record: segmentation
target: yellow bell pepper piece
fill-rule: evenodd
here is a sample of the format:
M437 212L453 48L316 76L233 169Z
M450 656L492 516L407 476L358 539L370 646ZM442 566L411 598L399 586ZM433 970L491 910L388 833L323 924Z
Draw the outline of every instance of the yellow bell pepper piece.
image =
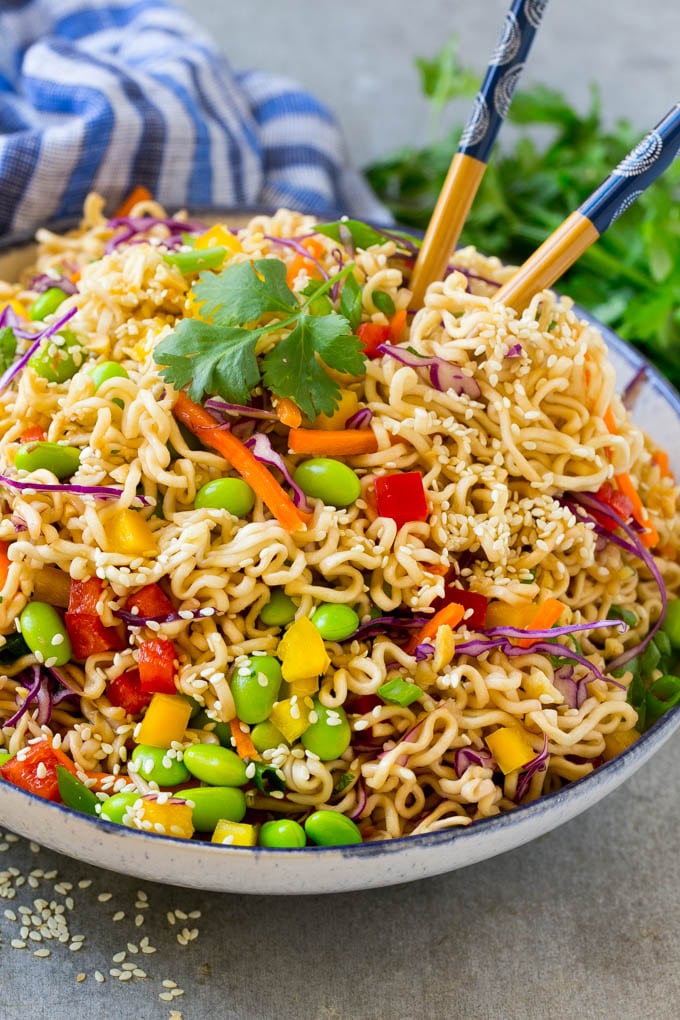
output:
M340 400L338 406L332 415L319 414L315 419L313 425L314 429L331 430L339 430L343 429L347 421L359 408L359 400L357 394L352 390L341 389L340 394Z
M500 727L486 738L486 742L502 772L506 775L523 767L536 757L536 753L525 734L518 726Z
M211 839L213 843L225 844L237 846L255 846L257 843L257 832L253 825L245 823L239 823L224 819L220 819L217 823Z
M303 734L310 724L309 720L310 710L304 700L294 695L292 697L275 703L270 713L269 720L282 734L288 743L292 744Z
M216 247L224 247L233 253L241 252L243 249L237 237L228 230L224 225L216 224L206 232L195 239L194 247L201 250Z
M531 602L515 605L511 605L502 601L491 601L488 605L485 625L486 629L501 626L510 626L525 630L536 612L536 605Z
M640 733L634 729L617 730L604 736L604 741L605 747L602 756L606 762L617 756L639 739Z
M314 695L319 689L319 680L316 676L297 680L289 684L290 693L301 698Z
M187 839L191 838L194 832L194 827L192 821L192 808L187 802L173 798L165 799L159 799L155 796L145 796L138 802L139 808L133 813L132 822L134 827L145 831Z
M22 318L26 319L30 318L28 312L25 306L17 299L11 299L2 306L2 310L7 307L11 307L15 314Z
M281 661L283 678L290 683L321 675L326 671L330 663L323 639L314 624L306 617L301 617L289 626L278 646L277 655Z
M133 556L154 557L158 552L158 544L148 522L138 513L131 509L127 508L119 511L107 524L105 528L111 551Z
M163 748L170 748L172 744L183 740L192 709L190 702L184 698L174 695L155 693L148 706L135 736L137 743Z

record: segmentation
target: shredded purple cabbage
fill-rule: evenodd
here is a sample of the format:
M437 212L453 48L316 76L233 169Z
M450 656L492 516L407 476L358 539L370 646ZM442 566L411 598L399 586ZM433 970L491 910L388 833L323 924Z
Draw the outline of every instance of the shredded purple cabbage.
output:
M170 232L170 237L163 239L163 244L167 247L174 247L182 243L182 234L200 233L206 230L206 226L198 222L151 217L114 217L107 222L107 227L112 230L116 230L120 227L126 228L108 241L104 250L104 254L109 254L122 244L129 242L139 234L146 234L153 228L157 226L165 226Z
M373 414L369 407L362 407L347 419L346 424L347 428L359 429L368 428L372 419Z
M27 480L19 480L0 474L0 484L18 491L36 491L70 493L77 495L91 495L103 500L119 498L124 490L111 486L87 485L56 483L44 483ZM146 507L150 502L146 496L137 496L135 502Z
M504 356L505 358L510 359L521 357L523 350L521 343L516 343L509 347Z
M625 388L621 396L622 402L624 406L628 411L632 410L639 395L642 390L647 379L647 366L642 365L636 372Z
M583 676L577 682L574 678L574 666L563 665L554 671L553 680L553 685L558 692L563 696L565 704L570 708L580 708L587 697L587 692L586 685L588 681L588 676Z
M543 746L541 751L525 766L521 772L517 786L515 797L515 801L520 801L526 792L533 776L538 772L543 772L547 769L547 765L549 757L548 750L548 739L544 733Z
M274 412L245 405L235 404L225 402L221 398L211 397L204 404L205 409L211 412L223 415L227 415L253 419L259 419L277 421L278 417Z
M282 457L273 447L268 437L262 433L257 433L245 441L245 445L253 454L258 461L279 470L292 491L292 500L296 507L304 512L312 512L312 508L308 505L305 493L295 481Z
M535 641L530 648L524 648L518 645L514 645L509 639L502 637L490 638L477 638L457 644L456 649L457 654L475 657L494 650L499 650L504 654L511 657L536 653L572 660L581 664L598 679L623 689L623 685L616 680L604 675L590 660L568 647L557 642L545 641ZM608 669L615 669L610 662ZM521 632L524 638L527 632Z
M349 816L353 820L360 817L366 806L368 799L365 784L361 775L360 774L357 784L357 788L359 792L358 802L355 808Z
M304 246L300 240L279 238L274 236L264 234L263 238L271 243L294 250L297 253L301 255L315 265L322 275L325 280L329 280L329 275L322 265Z
M31 667L33 676L27 688L27 693L16 712L4 722L3 726L15 726L35 701L38 709L36 720L39 725L49 724L54 706L66 698L71 698L75 696L74 692L64 687L56 687L50 670L44 670L40 665L36 664Z
M114 610L114 615L130 627L140 627L152 624L162 624L206 618L215 615L216 610L210 606L194 610L180 610L157 616L145 616L122 609Z
M620 619L606 619L585 623L568 625L541 630L528 630L510 626L502 626L486 629L485 634L490 638L503 637L531 640L548 640L574 633L605 628L616 628L621 631L627 631L628 625Z
M35 335L25 333L21 331L22 338L31 339L31 344L21 357L3 373L0 379L0 392L4 391L9 384L27 363L42 341L57 333L77 312L77 308L74 307L45 329ZM15 329L15 335L19 336L19 331Z
M422 616L401 617L397 616L386 615L372 619L361 625L349 636L348 640L361 640L381 634L388 630L392 631L409 630L421 628L431 618Z
M489 768L493 770L497 767L492 754L488 749L476 749L472 747L464 747L456 750L454 758L454 768L458 777L461 778L467 768L473 765Z
M475 280L483 283L491 287L500 288L501 284L497 281L488 278L475 273L465 268L452 264L447 267L446 276L447 276L454 272L457 272L465 276L467 280Z
M31 291L38 293L42 293L51 288L56 287L63 291L66 295L71 296L77 293L77 288L67 276L61 275L55 278L45 273L36 276L29 282L28 287Z
M382 354L388 355L403 364L415 368L429 368L430 381L433 388L443 392L452 390L458 395L465 394L473 399L479 398L481 394L480 386L473 377L466 375L457 367L441 358L434 356L430 357L419 355L404 347L388 344L381 344L375 349Z

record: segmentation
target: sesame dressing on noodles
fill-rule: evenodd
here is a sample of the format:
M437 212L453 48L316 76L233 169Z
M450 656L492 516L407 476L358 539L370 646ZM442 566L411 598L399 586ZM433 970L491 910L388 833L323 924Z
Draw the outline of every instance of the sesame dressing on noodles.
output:
M0 777L74 807L62 771L94 795L91 812L146 831L244 845L302 845L264 840L292 822L310 843L333 843L390 838L462 826L536 799L594 770L629 746L666 706L657 681L676 677L661 617L680 589L678 493L666 457L631 420L615 389L614 371L600 332L577 316L570 299L541 291L521 315L493 300L512 270L470 248L458 251L446 279L430 286L423 309L411 317L408 284L414 245L352 223L326 226L285 209L236 229L198 224L144 200L125 219L107 220L100 197L90 195L80 228L63 236L40 230L34 264L18 282L0 283L2 372L0 436ZM63 293L41 319L46 279Z

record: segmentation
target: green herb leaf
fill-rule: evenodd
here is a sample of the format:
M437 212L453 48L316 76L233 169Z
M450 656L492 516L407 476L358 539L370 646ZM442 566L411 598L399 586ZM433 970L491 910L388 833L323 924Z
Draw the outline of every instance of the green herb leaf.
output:
M393 299L391 297L387 292L379 290L374 290L371 295L373 303L377 309L389 318L394 315L396 310Z
M356 330L361 321L362 309L362 289L354 276L351 272L345 280L342 289L340 297L340 312L348 321L352 330Z
M274 791L285 791L287 785L274 767L262 762L251 760L250 764L255 766L255 773L253 777L253 782L259 792L263 794L268 794Z
M623 621L630 627L635 627L638 622L638 617L634 612L624 607L613 604L610 608L608 615L610 619L618 619Z
M0 372L7 370L13 363L16 351L16 338L11 327L0 328Z
M299 309L298 300L286 283L286 264L276 259L258 259L254 263L243 262L228 266L222 273L203 273L193 289L196 303L200 305L201 317L218 326L244 325L258 321L263 315L278 314L286 317Z
M190 398L198 402L204 393L218 394L229 402L247 404L252 390L260 383L260 370L255 354L256 343L261 333L257 330L219 326L198 320L185 319L180 322L172 333L159 343L154 352L154 358L161 367L160 375L180 391L186 386Z
M390 229L387 234L361 221L352 219L342 219L344 220L315 225L315 231L331 238L339 243L344 244L348 233L356 247L365 250L373 245L383 245L386 241L401 237L411 246L419 243L419 239L404 231Z

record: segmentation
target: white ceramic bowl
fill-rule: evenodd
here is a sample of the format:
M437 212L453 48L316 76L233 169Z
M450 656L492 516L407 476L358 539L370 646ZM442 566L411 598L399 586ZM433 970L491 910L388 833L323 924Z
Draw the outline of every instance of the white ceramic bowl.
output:
M441 874L488 859L537 838L587 810L629 778L666 742L680 725L680 705L666 714L629 749L591 774L555 792L505 814L475 822L467 827L410 837L343 847L309 847L298 849L240 848L147 834L88 816L35 796L0 780L0 824L45 846L82 861L139 878L181 886L225 892L260 894L304 894L342 892L393 885ZM680 429L680 396L652 366L648 366L647 377L635 406L634 420L669 452L673 469L680 475L680 454L668 442ZM610 331L599 326L606 338L621 391L646 361ZM0 255L0 279L10 279L31 257L24 247Z

